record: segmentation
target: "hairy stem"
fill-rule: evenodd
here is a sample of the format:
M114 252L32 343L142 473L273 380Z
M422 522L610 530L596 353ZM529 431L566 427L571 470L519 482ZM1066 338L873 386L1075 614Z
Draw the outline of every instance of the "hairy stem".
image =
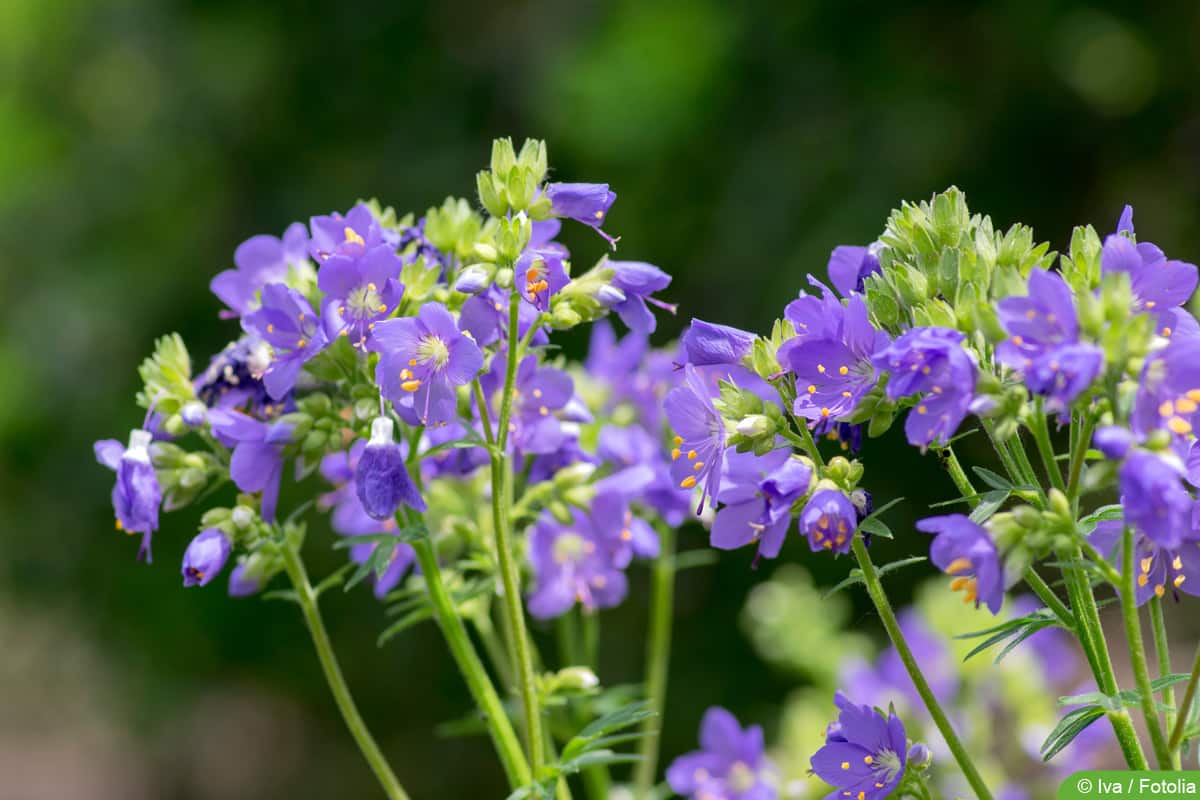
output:
M867 549L860 536L856 535L852 541L852 548L861 570L868 593L900 658L911 678L916 689L964 776L976 794L978 800L991 800L991 794L925 678L902 632Z
M321 667L336 704L350 733L389 800L408 800L408 795L402 787L362 718L343 676L318 607L317 595L311 584L296 545L288 541L282 548L285 568L293 587L311 637Z
M1044 469L1052 485L1057 489L1065 494L1068 485L1063 478L1061 470L1056 460L1052 444L1047 417L1043 410L1040 398L1031 428Z
M1177 717L1168 742L1168 749L1177 753L1182 743L1184 733L1191 715L1192 704L1196 695L1197 686L1200 682L1200 645L1198 645L1194 658L1191 671L1179 709Z
M646 649L645 692L654 716L643 721L641 728L642 738L639 747L640 760L636 765L634 773L634 800L649 800L655 782L660 746L660 738L666 693L671 643L673 600L675 581L675 552L674 531L666 524L658 526L660 538L660 552L654 565L650 599L651 611Z
M1171 664L1168 639L1161 599L1156 596L1149 601L1156 655L1160 678L1171 674ZM1164 730L1169 732L1173 729L1175 721L1175 698L1173 686L1166 686L1162 691L1163 704L1167 707L1164 722ZM1168 747L1172 763L1172 769L1179 769L1181 765L1179 750Z
M1133 670L1143 713L1157 761L1160 769L1171 769L1172 762L1161 726L1153 693L1136 600L1135 572L1134 568L1135 556L1132 528L1126 525L1123 534L1122 559L1123 565L1120 601Z

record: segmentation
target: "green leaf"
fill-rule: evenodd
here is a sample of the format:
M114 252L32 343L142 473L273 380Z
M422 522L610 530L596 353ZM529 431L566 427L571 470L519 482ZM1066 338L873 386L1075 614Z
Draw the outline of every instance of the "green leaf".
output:
M921 556L914 556L887 563L878 567L878 574L881 578L886 575L905 567L921 563L927 561L927 557Z
M718 552L710 548L683 551L674 556L675 571L679 572L696 567L707 566L716 563L719 559Z
M894 536L891 530L885 523L878 519L866 518L859 525L859 530L872 535L893 540Z
M838 592L857 584L864 584L862 571L858 568L853 568L850 572L847 577L827 591L822 595L822 599L826 599Z
M970 512L969 519L978 524L983 524L1006 502L1010 495L1009 490L997 490L983 493L980 497L980 503Z
M1097 720L1105 715L1105 710L1096 706L1085 706L1069 713L1063 717L1049 735L1041 747L1043 760L1047 762L1068 745L1084 730Z
M904 500L904 497L898 497L877 508L870 514L864 518L864 521L876 518L883 514L886 511Z
M1016 488L1010 481L991 470L978 466L973 466L973 470L979 478L994 489L1010 491Z
M406 630L433 617L433 611L431 607L427 606L413 610L390 625L381 632L377 639L377 647L381 647L394 637Z
M422 523L399 529L392 533L363 534L339 538L333 545L333 549L346 549L364 544L393 545L400 543L410 543L427 538L429 534L427 527Z
M300 604L300 596L293 590L274 590L263 593L261 596L263 600L274 601L286 601Z

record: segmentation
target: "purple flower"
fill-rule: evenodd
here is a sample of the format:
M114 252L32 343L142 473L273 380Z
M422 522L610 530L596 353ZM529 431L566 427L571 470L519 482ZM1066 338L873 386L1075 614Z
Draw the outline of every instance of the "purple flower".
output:
M1133 243L1132 209L1127 206L1119 223L1118 232L1106 237L1101 254L1102 273L1126 272L1130 276L1135 302L1135 310L1148 312L1158 316L1163 312L1185 304L1197 288L1198 276L1197 267L1190 263L1167 259L1161 249L1149 242Z
M840 711L837 722L830 726L825 744L810 759L812 770L822 780L840 790L829 797L849 797L861 800L883 800L895 790L904 775L908 754L906 733L902 721L891 711L886 718L880 711L866 705L855 705L839 690L834 701Z
M311 234L308 247L310 255L320 264L338 254L358 254L382 244L389 244L394 250L401 245L400 233L384 229L369 207L363 203L358 203L344 215L337 213L310 218L309 226Z
M781 364L796 375L797 395L794 406L794 413L817 424L838 421L852 413L862 399L877 384L877 372L872 356L889 344L888 336L871 325L865 303L860 295L852 295L847 304L835 337L807 337L794 346L779 348Z
M459 327L471 335L479 346L485 347L500 340L508 341L509 308L508 303L509 293L493 284L481 293L466 300L461 309ZM518 338L523 337L539 316L539 311L529 304L520 304L518 314ZM543 345L549 341L544 330L537 330L531 340L533 345Z
M732 550L754 542L758 542L758 557L774 558L778 555L791 522L791 506L808 491L813 475L811 466L782 448L758 457L751 452L726 454L721 492L718 498L724 505L715 515L710 536L711 546L725 550Z
M288 227L281 238L268 235L253 236L239 245L234 254L235 269L222 271L210 282L210 290L232 310L229 316L243 316L257 307L257 294L269 283L281 282L287 279L290 267L308 262L308 234L303 224L297 222Z
M359 459L355 469L355 483L357 496L367 514L377 520L389 519L394 515L402 503L420 512L425 512L427 506L409 475L401 447L394 440L394 424L389 417L378 417L373 421L371 436Z
M1187 441L1200 419L1200 338L1175 337L1166 347L1147 358L1141 373L1131 419L1133 431L1143 438L1156 430L1165 429L1181 441Z
M906 421L905 431L909 442L923 448L934 442L948 440L965 418L973 398L976 379L976 364L961 344L965 338L961 332L944 327L920 327L911 329L873 357L874 366L890 372L886 395L893 400L914 394L922 394Z
M404 289L398 278L404 263L395 251L395 243L385 240L384 232L369 210L360 204L344 218L338 216L313 218L310 224L313 236L310 248L319 261L318 286L325 296L322 308L322 320L327 337L331 340L342 334L348 336L357 348L365 349L376 322L389 316L400 302Z
M1177 549L1191 532L1192 499L1182 483L1180 472L1161 457L1143 450L1136 450L1124 460L1119 472L1120 493L1126 521L1138 532L1165 547Z
M726 431L723 419L717 411L708 388L692 365L684 366L684 384L672 390L664 400L664 409L671 427L675 432L672 452L672 475L682 488L689 489L699 484L702 490L697 513L701 513L706 500L715 505L720 488L722 465L726 443Z
M587 610L612 607L620 603L627 593L627 582L617 550L610 546L612 531L599 530L591 517L578 509L573 509L571 523L562 524L547 512L538 519L529 538L529 556L535 579L535 589L527 600L530 614L540 619L548 619L562 615L578 602Z
M663 402L668 392L677 382L677 368L671 354L665 351L649 351L647 335L633 331L618 341L612 325L606 319L600 319L593 326L585 367L588 374L599 381L608 392L603 408L606 413L613 414L621 404L628 404L635 415L635 422L657 438L662 428Z
M1143 604L1153 596L1162 597L1169 591L1177 598L1179 590L1194 596L1200 595L1200 534L1192 532L1176 547L1167 547L1143 533L1135 531L1134 541L1135 555L1135 595L1138 606ZM1112 561L1118 570L1122 569L1121 543L1124 524L1123 520L1104 520L1099 522L1089 539L1093 546Z
M946 574L952 576L951 590L964 592L964 602L974 602L977 609L983 602L993 614L998 614L1003 602L1004 587L1004 575L997 547L986 530L961 513L922 519L916 525L917 530L935 535L930 551L931 562Z
M262 380L262 376L270 365L271 354L269 345L255 337L247 336L229 344L211 359L209 366L194 381L197 397L208 407L243 409L255 415L272 416L280 409L281 404L274 404Z
M998 305L999 319L1010 337L996 346L997 361L1022 373L1031 391L1049 398L1048 407L1053 411L1062 411L1093 382L1103 367L1103 350L1093 345L1079 342L1079 329L1072 290L1058 273L1035 269L1028 278L1028 296L1003 298Z
M680 340L687 363L697 366L740 364L750 352L757 336L753 333L728 326L693 319Z
M568 374L556 368L538 365L536 356L530 354L519 363L514 383L515 393L510 418L509 443L522 453L534 455L552 453L568 440L568 434L557 414L570 402L574 394L574 383ZM505 379L507 352L501 349L493 358L491 369L480 379L486 394L493 399L493 421L499 419L496 415Z
M243 329L269 344L273 352L271 363L261 377L265 387L272 399L281 400L291 391L304 364L327 346L328 341L317 316L307 299L299 292L281 283L271 283L262 289L262 306L243 318Z
M597 482L597 493L592 502L590 513L594 527L606 540L608 546L613 555L613 563L623 569L634 558L652 559L659 555L661 545L658 535L646 521L634 515L629 503L653 477L647 468L634 468L616 474Z
M705 711L700 730L700 749L680 756L667 769L667 782L675 793L696 800L774 800L777 796L775 767L765 754L762 728L756 725L743 729L733 715L723 708L714 706Z
M252 570L247 561L239 564L231 571L228 586L228 594L232 597L241 597L250 596L260 591L264 583L261 577Z
M546 312L549 308L550 298L571 282L565 267L566 249L554 242L541 247L528 246L522 253L514 265L515 271L519 277L518 284L522 287L521 296L539 312Z
M831 489L820 489L814 493L801 512L799 519L799 529L801 534L808 537L811 549L814 553L823 549L839 553L849 553L853 536L858 524L859 515L857 509L848 497L839 490Z
M185 551L182 567L184 587L201 586L207 585L224 567L231 553L232 543L225 533L215 528L208 528L199 533L190 543Z
M274 522L283 465L283 449L291 435L291 427L283 423L268 424L237 411L226 409L210 409L209 422L215 436L225 445L234 448L230 463L230 476L239 490L250 493L261 492L261 515L264 521Z
M622 298L609 305L629 328L637 333L648 334L656 331L656 318L646 304L651 303L672 313L676 312L676 306L660 301L650 295L666 288L671 283L672 277L655 266L642 262L609 260L607 266L615 271L610 286L618 290Z
M162 491L153 467L148 449L152 439L151 432L141 429L133 429L130 434L128 447L124 447L116 440L103 440L95 443L94 450L98 462L117 473L116 481L111 495L117 529L131 534L142 533L142 538L137 557L149 563L152 559L150 544L151 537L158 527L159 510L162 500Z
M608 184L572 183L550 183L545 186L545 194L551 203L551 213L556 217L569 218L593 228L615 248L617 239L606 234L601 228L609 209L617 197L615 193L609 190Z
M611 463L619 469L641 467L649 470L652 477L641 489L637 498L658 513L667 524L676 527L683 523L691 509L690 494L679 487L677 483L671 476L669 466L662 449L661 442L640 426L619 427L610 425L602 428L598 436L597 453L600 459Z
M828 276L835 289L844 297L848 297L853 293L863 293L865 278L882 271L878 256L883 247L882 242L876 242L867 247L857 246L839 246L832 251L827 267Z
M1098 427L1093 437L1093 444L1107 459L1118 460L1123 459L1136 442L1136 438L1130 431L1123 427L1114 425Z
M845 307L832 291L818 280L810 276L809 283L820 291L820 296L814 295L801 291L797 299L790 302L785 308L784 317L794 328L795 337L786 341L780 351L788 347L794 347L811 338L838 339L845 311ZM781 361L787 356L780 355Z
M417 316L392 319L377 323L370 348L382 354L377 369L377 381L384 395L395 404L413 408L422 425L430 425L452 421L457 413L456 387L469 383L483 367L483 355L477 344L459 330L452 316L441 303L426 303L420 309Z

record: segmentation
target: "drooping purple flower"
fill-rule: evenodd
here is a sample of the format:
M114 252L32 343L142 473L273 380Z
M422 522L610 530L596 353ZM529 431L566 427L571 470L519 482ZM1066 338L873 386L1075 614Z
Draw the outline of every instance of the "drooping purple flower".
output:
M949 440L965 417L973 399L976 380L976 363L962 346L965 337L960 331L942 327L918 327L908 331L874 356L874 365L890 373L887 389L888 398L894 400L914 394L922 394L907 418L905 428L908 442L923 448L934 442Z
M257 307L257 296L266 284L285 281L290 268L308 262L308 235L304 225L297 222L288 227L281 238L268 235L256 235L240 244L234 254L235 269L223 271L213 278L209 288L230 310L227 316L243 316Z
M792 456L787 449L778 449L761 456L750 453L726 453L721 489L718 500L725 505L716 513L711 529L710 542L717 549L732 550L754 542L758 544L758 557L774 558L778 555L791 522L791 505L808 491L813 475L810 464Z
M974 602L977 609L982 602L994 614L998 614L1002 604L1005 587L1004 572L996 546L988 531L961 513L927 518L917 522L916 529L936 536L930 548L930 558L934 565L952 578L951 590L964 592L964 602Z
M1030 273L1027 296L1003 298L997 305L999 319L1010 337L996 346L996 355L999 362L1022 373L1031 391L1049 398L1048 409L1061 413L1093 382L1103 367L1103 351L1097 346L1079 342L1079 329L1073 295L1065 280L1058 273L1036 269Z
M693 365L689 364L684 366L684 384L670 391L664 402L664 409L671 427L675 432L672 452L672 476L682 488L690 489L699 484L702 488L697 513L702 512L706 499L715 506L720 488L721 473L727 435L724 422L714 405L710 391Z
M283 421L270 424L250 417L238 411L227 409L209 409L209 422L214 435L225 445L234 448L230 463L230 477L241 491L250 493L261 492L261 515L264 521L274 522L283 467L283 449L289 440L293 429Z
M569 375L553 367L538 365L536 355L525 356L518 366L514 382L515 393L510 416L509 444L523 453L535 455L551 453L568 440L568 432L557 414L570 402L574 395L574 383ZM492 404L492 420L495 425L505 379L507 352L501 349L493 358L491 368L480 380L486 394Z
M551 203L551 213L556 217L569 218L593 228L615 248L617 239L606 234L601 227L610 208L617 197L615 193L609 190L608 184L575 183L548 183L545 188L545 194Z
M620 300L615 297L609 306L633 332L648 334L656 331L656 318L646 304L651 303L674 314L677 307L650 296L666 288L671 283L672 277L655 266L642 262L609 260L607 266L615 271L610 285L620 293Z
M1144 450L1135 450L1122 464L1119 473L1119 487L1126 521L1137 531L1162 546L1173 549L1178 548L1191 531L1192 498L1182 483L1180 471L1158 455Z
M232 597L243 597L253 595L260 591L263 585L263 579L252 570L247 561L242 561L231 571L228 586L228 594Z
M871 358L890 343L888 336L871 325L863 298L855 293L847 303L835 336L807 337L795 346L780 348L781 365L796 375L797 395L793 409L796 415L826 426L851 414L862 399L877 384L877 369Z
M886 718L880 711L866 705L855 705L839 690L833 699L840 711L837 722L829 727L826 743L811 757L810 764L813 772L824 781L840 790L829 797L849 797L861 800L882 800L891 794L904 776L908 752L906 732L902 721L891 711Z
M452 315L441 303L425 303L415 317L402 317L377 323L370 349L381 353L377 371L377 381L384 395L397 405L411 406L422 425L428 425L448 422L457 416L457 387L469 383L483 366L483 353L472 339L460 332Z
M485 347L498 341L509 339L509 293L493 284L478 295L468 298L461 308L459 326L463 331L470 333L479 346ZM540 312L529 303L520 303L518 313L518 338L523 337L538 318ZM536 346L546 344L549 338L544 330L539 329L532 336L531 343Z
M680 341L687 363L698 366L739 364L749 354L757 336L753 333L728 326L693 319Z
M292 389L303 365L326 347L328 340L317 316L307 299L299 292L281 283L272 283L263 288L261 306L243 317L243 327L247 332L265 342L272 348L271 364L261 376L264 385L271 397L277 401L283 399Z
M205 586L223 569L232 551L232 542L224 532L215 528L207 528L194 537L186 549L181 570L185 587Z
M1173 337L1168 345L1147 358L1140 377L1131 420L1132 429L1141 439L1160 429L1167 430L1181 441L1187 441L1200 421L1200 338L1184 337Z
M859 516L857 509L848 497L839 490L833 489L819 489L812 496L801 512L799 519L799 532L808 538L812 552L827 550L838 553L846 553L850 551L853 536L858 526Z
M402 503L419 512L423 512L428 508L408 473L403 451L394 439L394 423L389 417L378 417L373 421L371 436L359 459L355 469L355 485L358 498L367 514L377 520L391 519Z
M529 537L529 557L535 579L535 588L527 600L530 614L540 619L559 617L578 602L587 610L612 607L620 603L627 593L627 580L606 532L598 529L589 514L574 508L571 523L561 524L548 511L539 518Z
M142 533L142 538L138 553L139 560L152 561L150 542L152 534L157 530L162 499L162 491L153 467L149 451L152 434L144 429L135 429L130 432L128 448L116 440L103 440L95 443L94 450L98 462L116 472L116 481L111 495L117 529L131 534Z
M773 800L777 797L777 775L775 767L766 755L761 726L754 725L743 729L733 715L724 708L714 706L705 711L700 730L700 749L685 754L674 760L667 770L667 780L673 792L694 800Z
M1132 209L1127 206L1118 225L1118 232L1106 237L1101 254L1102 273L1123 272L1129 274L1135 301L1134 310L1148 312L1158 317L1164 312L1185 304L1195 291L1198 281L1198 270L1194 264L1176 260L1168 260L1161 249L1149 242L1133 243Z
M1144 533L1135 530L1134 537L1135 596L1138 605L1142 605L1152 597L1164 597L1169 591L1178 598L1178 590L1194 596L1200 595L1200 533L1192 531L1175 547L1165 546ZM1121 543L1125 521L1117 520L1101 520L1089 538L1092 545L1112 562L1119 572L1123 569Z
M876 242L868 246L839 246L832 251L827 267L828 276L835 289L844 297L848 297L853 293L863 293L865 279L871 275L880 272L881 268L878 255L883 248L882 242Z

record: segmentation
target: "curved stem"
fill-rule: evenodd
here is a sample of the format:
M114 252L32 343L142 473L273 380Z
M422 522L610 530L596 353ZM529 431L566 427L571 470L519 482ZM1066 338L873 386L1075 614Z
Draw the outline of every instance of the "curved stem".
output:
M408 800L408 795L398 781L361 716L343 676L319 611L316 594L310 582L296 545L289 541L281 548L286 571L291 581L327 683L347 727L389 800Z
M1133 670L1143 713L1157 761L1160 769L1171 769L1171 759L1157 712L1144 645L1135 593L1135 556L1132 528L1126 525L1123 534L1123 565L1120 601Z
M967 781L975 792L978 800L992 800L991 794L941 706L933 693L905 639L866 547L857 534L852 541L852 548L859 565L869 595L899 656L940 733Z
M1171 674L1171 664L1168 639L1161 599L1156 596L1149 601L1156 655L1160 678ZM1164 722L1164 730L1170 733L1175 723L1175 698L1173 686L1165 686L1162 691L1163 704L1167 707ZM1179 769L1181 765L1180 755L1177 748L1167 747L1172 763L1172 769Z
M488 727L489 732L511 787L516 788L530 782L531 774L514 730L495 689L471 642L453 601L444 585L436 555L428 538L412 542L437 620L449 648Z
M1182 743L1184 732L1191 714L1191 707L1196 695L1197 686L1200 682L1200 646L1198 646L1195 654L1189 679L1179 708L1179 712L1168 742L1168 749L1174 752L1178 752Z
M655 782L667 684L671 642L673 599L675 580L675 553L674 530L662 523L659 527L660 541L660 552L655 562L651 587L651 613L646 647L645 694L655 715L643 721L641 728L640 757L634 772L634 800L649 800Z

